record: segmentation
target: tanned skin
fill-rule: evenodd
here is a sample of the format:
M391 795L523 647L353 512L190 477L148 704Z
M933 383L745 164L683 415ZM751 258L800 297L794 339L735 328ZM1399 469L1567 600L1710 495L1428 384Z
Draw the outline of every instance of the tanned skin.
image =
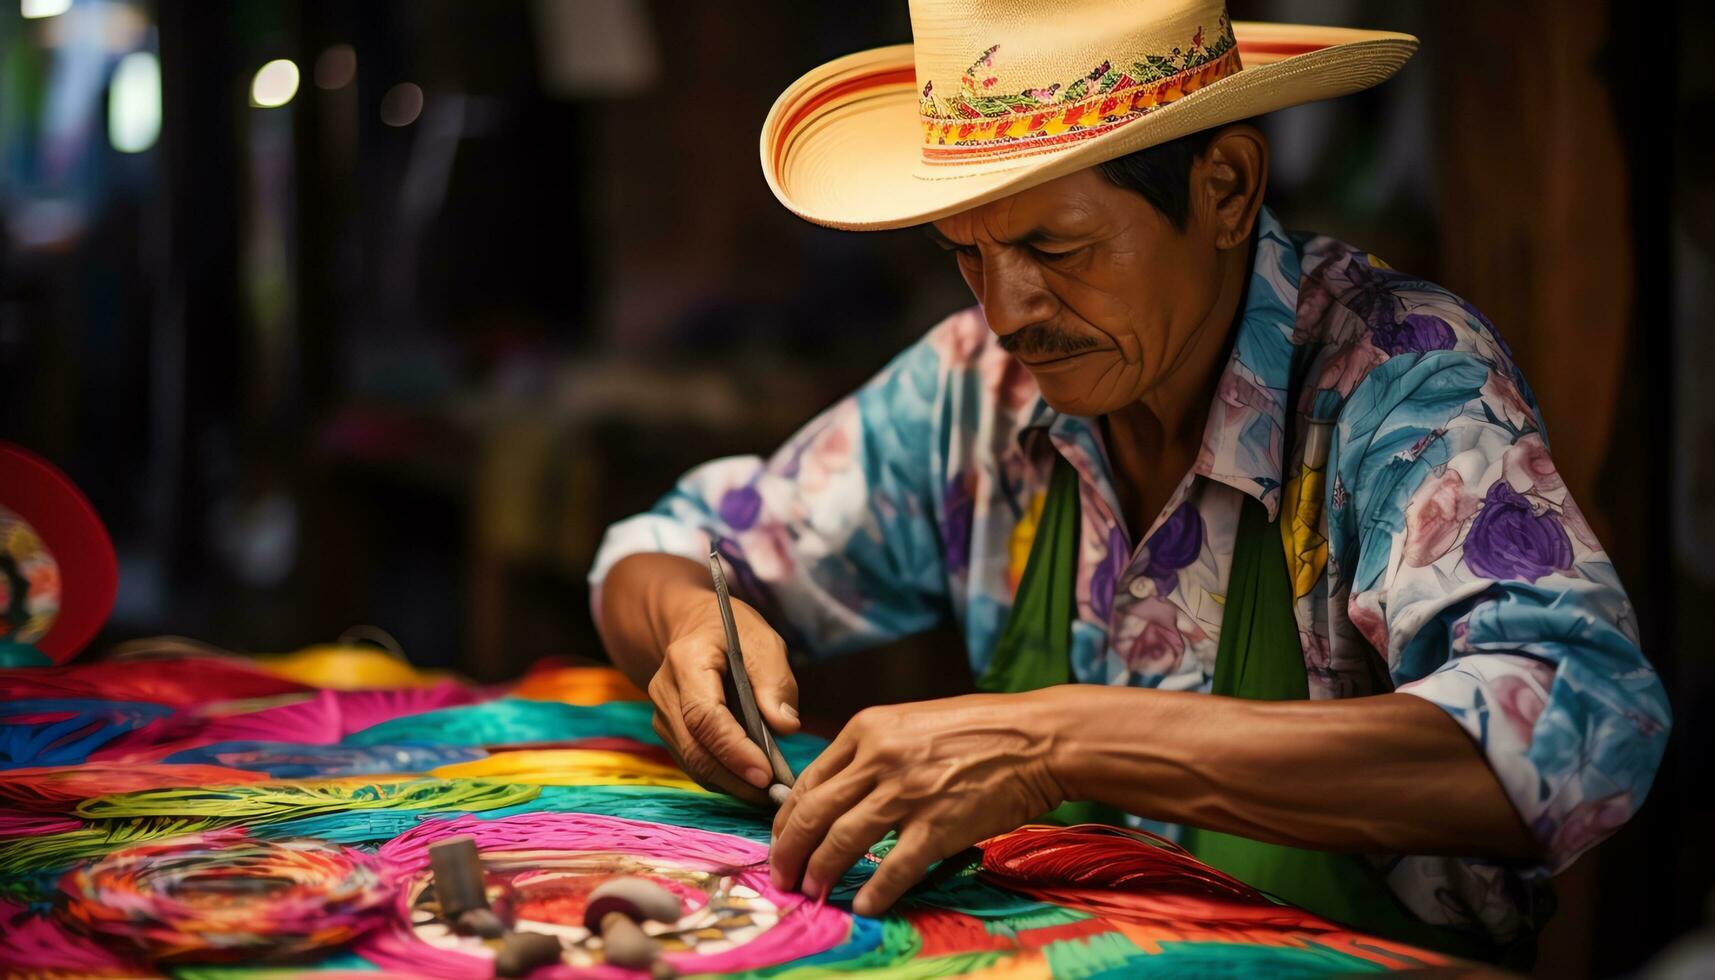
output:
M1419 698L1395 694L1331 701L1267 702L1147 689L1068 685L1025 693L976 695L872 708L857 714L798 782L775 818L771 860L775 884L819 897L889 829L900 839L852 904L861 915L881 914L939 859L1038 817L1067 799L1097 801L1143 816L1288 845L1337 851L1532 859L1541 853L1473 741L1443 710ZM1221 129L1191 167L1189 216L1180 230L1142 197L1087 169L933 223L931 233L955 258L1000 343L1032 372L1047 403L1063 413L1101 418L1124 519L1133 532L1147 532L1194 461L1241 304L1268 167L1268 142L1250 125ZM601 628L608 649L625 673L646 686L656 707L655 729L697 780L760 804L769 779L766 762L723 702L724 639L706 568L681 557L642 553L617 562L603 583ZM778 733L798 730L797 689L781 639L750 606L734 600L744 654L765 718Z

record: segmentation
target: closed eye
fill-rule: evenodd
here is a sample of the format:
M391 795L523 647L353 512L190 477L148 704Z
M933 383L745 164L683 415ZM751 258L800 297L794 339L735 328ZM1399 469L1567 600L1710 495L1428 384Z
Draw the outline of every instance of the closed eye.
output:
M973 244L962 244L950 240L932 225L924 225L925 232L932 242L944 251L951 252L960 256L969 257L979 257L979 249Z
M1034 246L1030 246L1030 253L1040 261L1050 263L1064 261L1081 253L1084 248L1074 248L1061 251L1053 251Z

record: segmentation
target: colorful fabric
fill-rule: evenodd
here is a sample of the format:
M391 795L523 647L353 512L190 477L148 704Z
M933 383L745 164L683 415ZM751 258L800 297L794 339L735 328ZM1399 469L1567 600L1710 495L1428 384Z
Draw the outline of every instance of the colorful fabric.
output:
M857 392L810 423L771 458L731 457L693 469L652 511L611 527L590 576L597 589L613 562L635 552L705 555L711 534L725 540L736 592L760 608L794 646L822 656L870 647L950 621L963 631L974 677L986 671L1011 605L1056 455L1073 464L1081 479L1082 529L1071 669L1079 682L1209 691L1241 499L1260 500L1288 543L1295 616L1312 698L1345 698L1398 690L1437 703L1471 734L1549 857L1536 869L1430 856L1391 858L1390 883L1403 903L1429 923L1464 925L1503 942L1537 923L1539 887L1630 817L1647 793L1666 740L1670 714L1660 682L1638 648L1635 615L1612 567L1554 467L1532 394L1493 325L1457 296L1330 238L1289 234L1263 209L1248 295L1195 465L1147 530L1126 525L1096 420L1062 415L1045 405L1028 371L1000 349L976 308L949 317Z
M29 524L10 510L0 506L0 641L20 645L32 644L43 637L52 626L60 606L61 581L58 566L52 553Z
M271 779L221 766L64 761L59 768L0 771L30 811L0 821L0 974L42 976L237 976L239 971L474 978L493 976L495 945L448 929L432 896L427 847L466 834L477 842L498 914L513 928L559 936L562 963L535 976L640 976L608 965L582 921L590 892L614 874L646 876L682 898L681 919L651 926L665 960L683 974L810 977L864 971L905 978L974 972L1032 980L1052 976L1303 976L1452 966L1447 957L1348 929L1301 910L1281 906L1166 841L1105 827L1025 827L983 842L982 857L944 864L882 919L855 917L848 903L894 845L891 836L845 874L824 903L773 888L765 865L772 814L698 787L662 760L662 749L632 739L643 703L576 706L499 696L502 689L464 688L475 703L418 714L410 743L375 744L355 734L330 747L321 731L305 730L302 743L270 743L258 752L315 759L336 751L364 752L366 769L394 761L398 769L359 777ZM168 726L199 742L198 728L275 710L273 701L245 703L209 689L206 700L172 708ZM94 693L109 664L56 667L53 682ZM799 734L780 739L784 754L808 762L826 743ZM376 703L431 702L409 686L360 695ZM193 674L223 660L194 656L164 659L160 665ZM419 775L425 761L446 752L481 758ZM568 726L583 735L585 748L564 748ZM404 717L368 729L404 733ZM337 730L342 720L324 716L305 723ZM119 677L116 692L132 694L136 678ZM235 691L254 679L231 673Z
M375 860L362 852L316 841L273 842L251 841L241 830L218 830L128 849L72 871L63 880L66 920L131 955L164 963L281 960L346 944L378 924L391 892L383 887Z
M1010 157L1039 152L1110 131L1205 86L1242 70L1240 52L1224 10L1220 11L1212 36L1203 26L1170 50L1127 55L1117 66L1111 57L1077 78L1046 80L1040 85L1012 93L998 88L998 79L991 71L1002 46L995 44L984 50L959 78L958 90L943 99L935 93L933 81L925 82L918 106L924 133L924 161L930 164Z

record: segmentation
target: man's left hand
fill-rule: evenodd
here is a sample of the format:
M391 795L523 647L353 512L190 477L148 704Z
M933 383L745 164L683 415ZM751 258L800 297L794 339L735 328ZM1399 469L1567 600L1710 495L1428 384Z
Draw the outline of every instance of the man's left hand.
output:
M774 819L771 860L775 885L788 889L801 881L803 893L821 898L841 876L890 830L898 830L898 842L853 901L854 912L869 916L882 914L935 863L972 844L1039 817L1061 803L1064 796L1047 763L1055 741L1050 690L1025 694L986 694L871 708L856 715L822 755L800 775L793 791Z

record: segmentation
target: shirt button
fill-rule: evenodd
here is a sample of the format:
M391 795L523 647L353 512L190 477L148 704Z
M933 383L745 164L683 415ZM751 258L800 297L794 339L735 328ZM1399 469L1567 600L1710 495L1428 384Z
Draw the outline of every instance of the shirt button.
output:
M1128 586L1128 590L1133 597L1140 599L1147 598L1151 593L1151 583L1147 578L1139 577L1132 580Z

